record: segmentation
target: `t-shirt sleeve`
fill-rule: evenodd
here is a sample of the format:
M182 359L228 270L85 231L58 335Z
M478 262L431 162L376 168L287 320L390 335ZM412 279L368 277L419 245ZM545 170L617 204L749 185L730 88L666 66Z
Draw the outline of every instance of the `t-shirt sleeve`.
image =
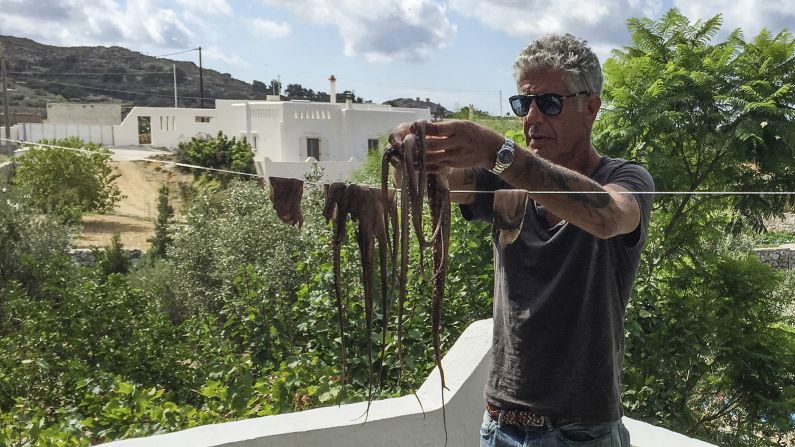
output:
M642 166L634 162L626 162L617 168L611 176L608 182L614 184L621 186L631 192L651 192L655 191L655 187L653 179L646 169ZM654 198L654 194L633 194L640 208L640 221L638 227L632 232L621 236L625 246L630 247L634 247L645 242L647 234L652 204Z
M465 220L482 220L490 222L493 220L493 194L475 194L475 201L469 204L459 204L462 215ZM481 191L495 191L499 189L505 189L510 187L502 178L497 175L492 173L484 168L474 168L475 182L476 190Z

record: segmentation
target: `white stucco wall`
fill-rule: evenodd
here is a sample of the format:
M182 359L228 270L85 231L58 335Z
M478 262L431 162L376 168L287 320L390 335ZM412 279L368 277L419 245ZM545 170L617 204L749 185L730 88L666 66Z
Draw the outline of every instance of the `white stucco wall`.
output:
M332 161L318 162L311 157L304 161L286 162L276 162L272 161L266 157L261 164L255 163L257 167L257 173L265 177L272 176L304 180L306 174L310 172L316 162L323 170L323 180L328 182L343 181L347 179L359 166L361 162L352 158L346 161Z
M139 141L138 118L148 116L150 120L150 146L175 149L180 143L202 134L214 136L220 131L231 137L245 138L254 149L257 172L264 175L292 177L308 171L312 165L300 166L307 158L307 138L318 138L320 143L319 161L326 171L326 180L341 180L347 177L367 155L368 139L378 139L400 123L431 119L428 109L413 109L367 104L262 101L216 100L214 109L151 107L134 107L121 124L113 126L113 143L102 142L119 146L146 144ZM209 117L211 122L196 122L196 116Z
M88 104L74 103L47 103L47 123L60 124L106 125L117 125L121 123L121 104L93 103Z
M114 145L114 135L113 126L107 125L69 124L39 123L20 123L12 128L12 138L25 141L34 142L39 142L42 140L50 140L61 139L69 137L75 137L79 138L85 142L111 146Z
M363 417L366 409L366 402L315 409L293 413L204 426L173 433L107 443L108 447L145 447L168 446L217 447L288 447L311 446L339 447L378 446L443 446L445 441L441 409L442 395L438 371L434 369L415 395L372 402L366 423ZM448 439L447 446L476 447L479 443L478 429L484 412L483 387L487 376L491 350L492 319L477 321L468 327L443 359L446 383L449 389L444 395ZM624 422L631 434L631 445L637 447L708 447L712 445L652 425L624 418Z
M214 137L219 130L216 109L149 107L134 107L128 114L120 125L114 127L115 144L118 146L139 145L138 122L138 117L150 116L151 132L151 145L157 147L176 148L180 142L188 141L193 137L203 133ZM196 116L210 117L210 122L196 122Z

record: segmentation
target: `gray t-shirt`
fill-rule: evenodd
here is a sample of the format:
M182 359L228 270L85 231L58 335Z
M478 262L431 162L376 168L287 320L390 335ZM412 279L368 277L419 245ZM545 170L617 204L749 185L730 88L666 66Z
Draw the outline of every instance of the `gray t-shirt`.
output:
M636 194L641 213L641 222L635 232L606 239L600 239L565 221L550 227L543 216L543 208L531 199L528 204L521 234L513 244L500 249L497 232L493 231L495 261L493 355L485 396L487 401L505 408L531 408L541 415L585 422L607 422L619 419L623 414L620 402L620 376L623 363L624 341L624 315L637 273L641 251L645 242L653 196ZM654 191L653 179L643 167L633 162L604 157L591 178L600 184L615 183L631 191ZM462 215L467 219L493 220L493 194L478 194L474 203L461 206ZM478 191L512 188L504 180L484 169L477 169L475 178Z

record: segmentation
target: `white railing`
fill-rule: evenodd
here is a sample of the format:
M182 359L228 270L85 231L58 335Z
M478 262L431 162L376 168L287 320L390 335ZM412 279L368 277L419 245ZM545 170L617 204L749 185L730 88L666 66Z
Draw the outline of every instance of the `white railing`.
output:
M438 372L435 368L414 396L412 395L372 402L366 423L364 417L366 402L315 409L299 412L203 426L173 433L113 442L104 445L111 447L189 446L194 447L259 447L274 446L287 447L310 446L443 446L445 441L442 417L441 399L442 395ZM484 411L482 392L489 366L492 331L492 319L477 321L468 327L443 359L447 388L444 395L448 440L447 446L477 446L479 442L478 430ZM708 447L713 445L625 417L624 422L630 433L633 447Z

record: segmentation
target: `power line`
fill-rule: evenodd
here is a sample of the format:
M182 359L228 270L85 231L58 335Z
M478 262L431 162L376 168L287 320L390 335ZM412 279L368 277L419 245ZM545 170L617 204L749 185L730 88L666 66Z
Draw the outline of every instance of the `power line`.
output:
M467 89L447 88L425 87L416 86L401 84L397 84L375 81L371 81L345 77L335 76L337 80L343 80L353 82L391 87L405 88L410 89L428 91L470 92L481 93L496 93L500 90L496 89L491 90L485 89ZM325 75L317 73L281 66L278 66L271 64L261 64L261 65L276 69L286 70L313 76L325 78Z
M66 86L82 88L92 90L120 93L132 94L149 96L173 98L173 95L166 95L148 92L132 91L109 89L88 86L77 84L66 83L54 81L42 80L37 80L38 82L42 82ZM200 99L199 97L181 96L181 98L196 99ZM204 98L214 100L217 98Z
M48 72L18 71L8 71L9 74L26 75L31 75L35 76L42 75L57 75L80 76L103 75L132 75L155 74L164 74L171 75L172 71L140 72L88 72L84 73L64 72L62 73Z
M198 50L198 48L191 48L193 49L189 49L181 51L170 53L160 55L152 56L153 57L158 58L168 56L176 55Z

